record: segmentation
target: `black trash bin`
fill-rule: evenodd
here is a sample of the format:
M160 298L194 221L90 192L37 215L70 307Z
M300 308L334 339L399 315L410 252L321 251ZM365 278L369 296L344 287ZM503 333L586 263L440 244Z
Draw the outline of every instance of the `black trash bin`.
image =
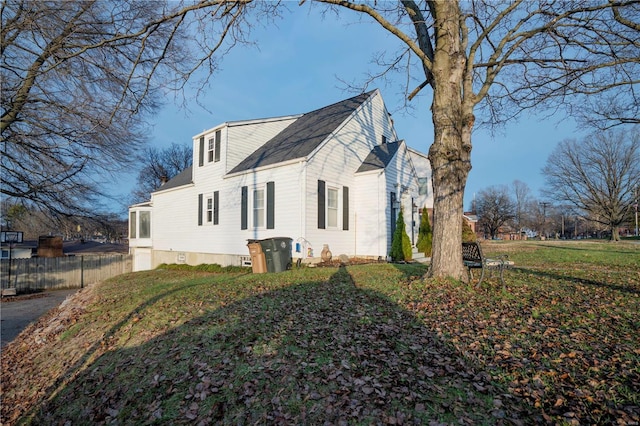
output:
M292 238L284 237L274 237L276 238L271 238L260 240L261 247L265 257L266 262L267 272L281 272L292 268L292 254L291 250L292 246Z

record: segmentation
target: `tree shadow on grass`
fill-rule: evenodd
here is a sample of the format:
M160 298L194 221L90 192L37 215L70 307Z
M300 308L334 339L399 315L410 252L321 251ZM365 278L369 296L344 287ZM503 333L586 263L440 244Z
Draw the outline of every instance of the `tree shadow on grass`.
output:
M523 274L530 274L545 279L550 279L558 281L570 281L578 285L582 285L594 287L604 288L615 291L636 295L640 295L640 285L636 289L630 285L615 284L603 281L599 281L591 279L577 277L568 275L564 275L548 271L549 270L538 270L523 268L514 268L512 269Z
M636 252L630 248L625 250L620 247L620 250L606 250L606 251L592 247L582 247L571 244L572 245L563 246L564 243L560 241L553 245L546 244L540 243L535 243L529 244L533 247L537 247L545 249L549 249L551 248L563 251L568 251L587 252L591 253L598 252L603 252L609 254L613 253L615 254L626 255L633 254ZM593 243L596 244L605 244L607 243L616 244L615 242L605 241Z
M107 351L81 371L34 414L36 423L52 424L81 421L92 423L248 424L395 423L423 423L431 419L447 422L499 424L522 416L518 400L512 400L492 385L489 374L475 370L466 359L410 313L374 291L357 289L346 268L341 267L326 281L305 282L251 296L211 310L138 346ZM114 335L134 316L130 315L111 329ZM161 294L144 304L150 309ZM202 297L206 298L207 288L202 286Z

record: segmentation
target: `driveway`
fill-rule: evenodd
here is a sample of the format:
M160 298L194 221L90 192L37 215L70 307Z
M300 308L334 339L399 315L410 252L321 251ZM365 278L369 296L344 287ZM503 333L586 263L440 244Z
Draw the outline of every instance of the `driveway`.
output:
M70 295L78 291L78 289L65 289L45 292L28 296L18 296L13 299L9 297L3 298L0 307L0 347L3 347L17 337L20 332L47 312L61 303Z

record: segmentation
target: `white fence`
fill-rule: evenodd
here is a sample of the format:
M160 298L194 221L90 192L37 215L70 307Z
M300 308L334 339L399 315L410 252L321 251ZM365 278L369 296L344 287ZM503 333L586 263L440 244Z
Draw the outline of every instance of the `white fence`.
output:
M0 281L2 289L13 288L19 293L41 290L54 289L81 288L107 279L118 275L132 271L132 264L131 255L119 254L107 254L105 255L90 255L48 258L12 259L10 265L8 259L2 259L0 267Z

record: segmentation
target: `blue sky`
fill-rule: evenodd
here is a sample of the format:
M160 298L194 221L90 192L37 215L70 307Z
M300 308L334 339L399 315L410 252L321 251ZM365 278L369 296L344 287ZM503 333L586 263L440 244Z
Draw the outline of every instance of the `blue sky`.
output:
M357 84L365 81L368 72L377 73L381 69L371 62L377 52L397 50L400 45L393 36L389 35L376 24L360 21L359 14L342 12L339 18L333 15L322 18L318 12L319 8L299 7L294 2L290 7L293 14L265 28L255 27L251 37L258 42L256 47L237 46L223 59L220 71L213 76L197 102L194 93L187 93L187 108L179 107L172 94L167 97L165 106L150 122L150 143L162 149L172 143L190 144L193 135L227 121L269 117L307 112L352 96L341 80ZM488 130L479 129L473 134L472 169L466 187L464 208L468 209L475 193L493 185L510 185L516 179L527 183L536 198L545 181L540 171L557 142L567 138L580 137L572 120L524 116L492 135ZM433 138L428 88L424 89L425 94L412 101L413 111L408 113L401 110L403 102L398 79L387 86L381 80L367 89L380 88L388 110L392 113L398 135L413 148L426 153ZM125 189L136 179L134 175L119 187Z

